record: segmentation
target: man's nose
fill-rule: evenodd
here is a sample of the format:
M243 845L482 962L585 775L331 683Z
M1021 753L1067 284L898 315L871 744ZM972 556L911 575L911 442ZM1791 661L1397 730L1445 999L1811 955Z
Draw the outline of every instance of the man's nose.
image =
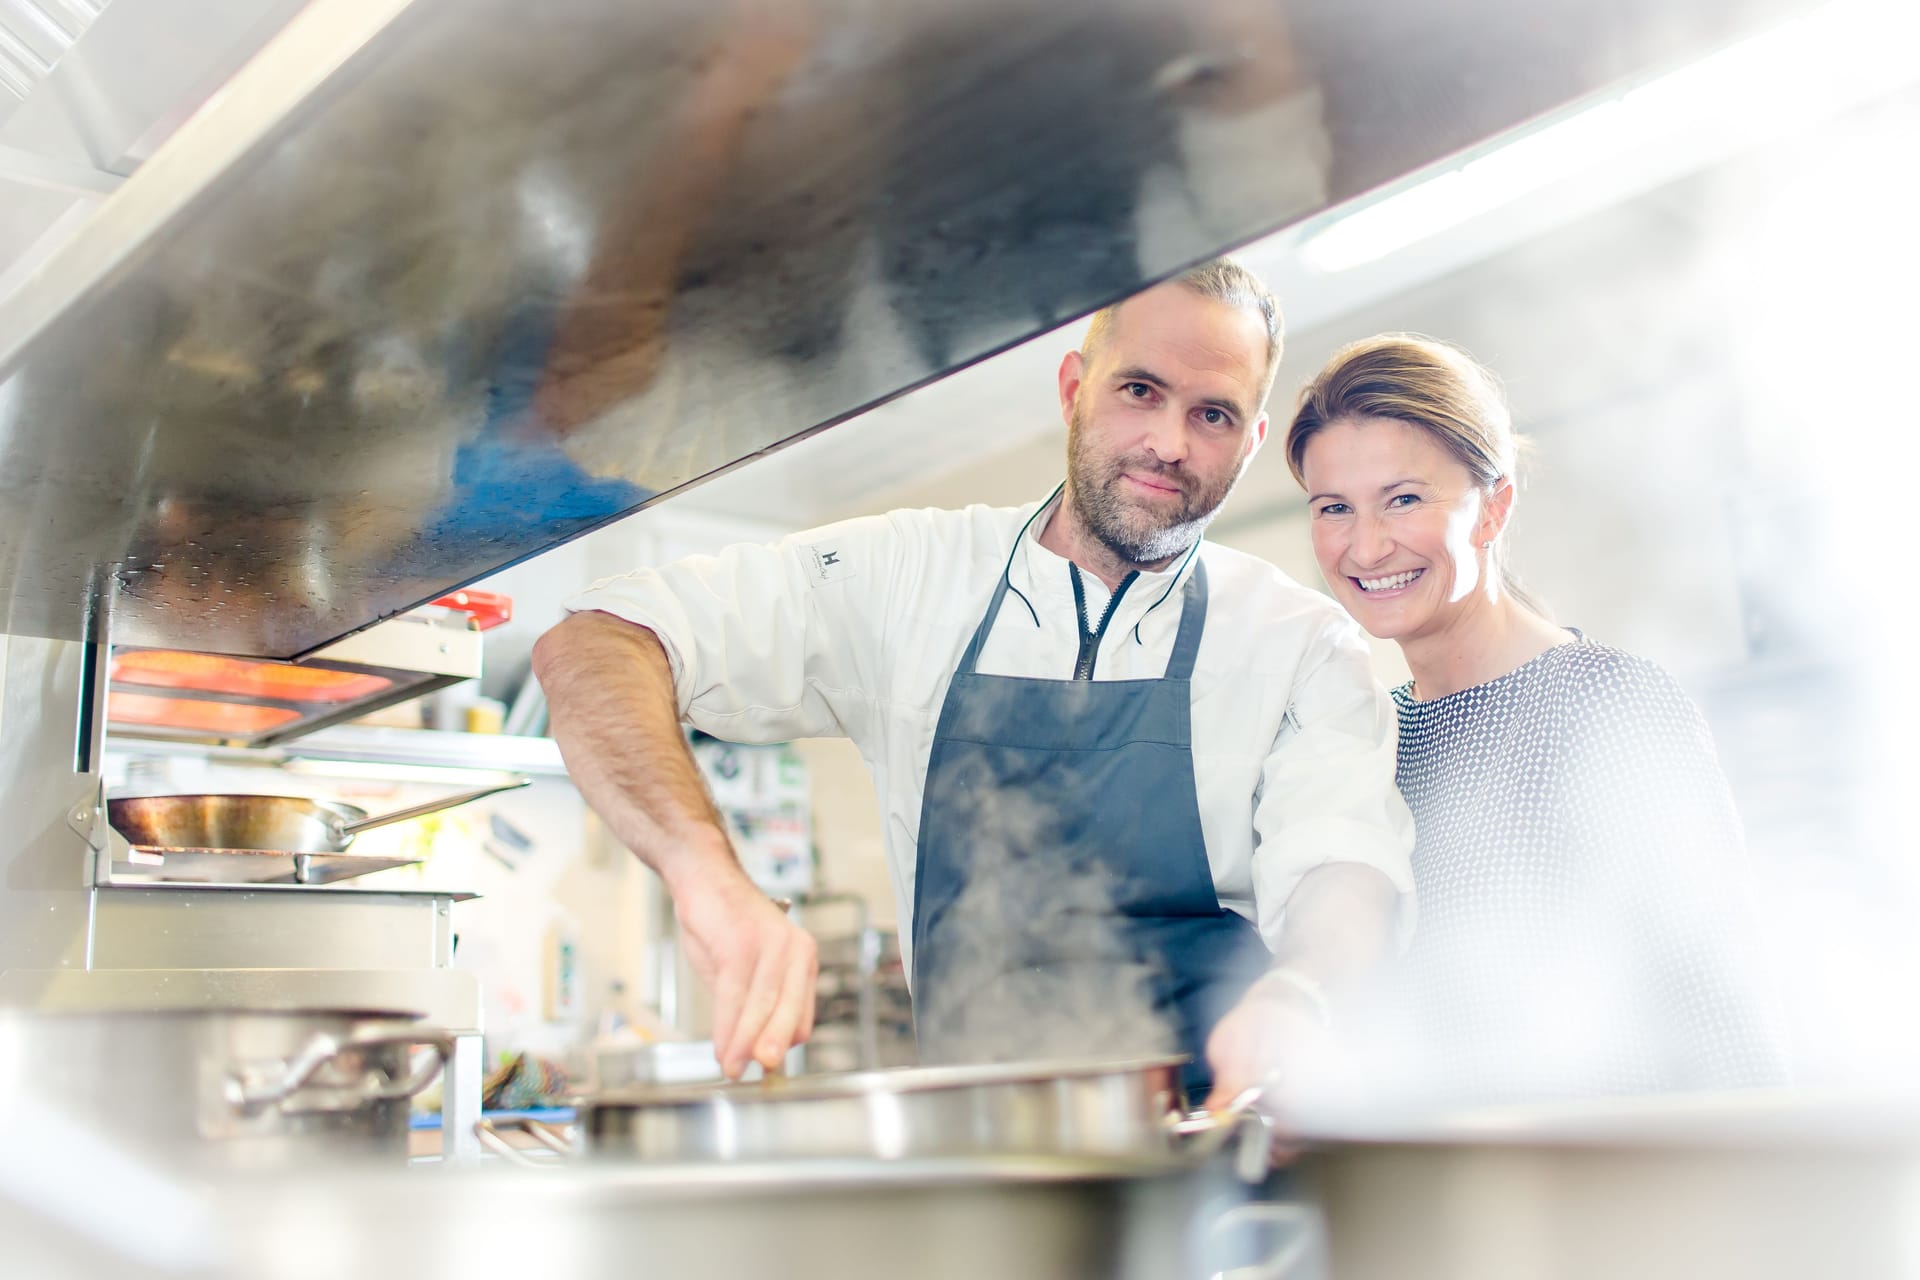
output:
M1189 451L1188 435L1184 418L1177 412L1154 413L1148 428L1147 447L1160 462L1170 465L1178 464L1184 461Z

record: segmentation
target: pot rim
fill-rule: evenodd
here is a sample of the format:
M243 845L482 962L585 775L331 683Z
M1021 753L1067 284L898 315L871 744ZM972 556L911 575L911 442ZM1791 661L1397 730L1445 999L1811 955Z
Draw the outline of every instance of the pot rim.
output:
M951 1090L1003 1084L1034 1083L1172 1070L1189 1061L1186 1054L1120 1059L1065 1058L1015 1062L895 1068L745 1082L723 1080L671 1085L630 1085L576 1096L568 1101L583 1113L591 1110L708 1104L753 1106L764 1103L814 1101Z
M177 1008L125 1007L48 1008L18 1007L0 1008L0 1023L13 1020L88 1019L163 1019L262 1018L351 1020L356 1022L391 1021L410 1023L425 1020L422 1011L387 1008L302 1006L284 1007L241 1006L227 1007L198 1007Z

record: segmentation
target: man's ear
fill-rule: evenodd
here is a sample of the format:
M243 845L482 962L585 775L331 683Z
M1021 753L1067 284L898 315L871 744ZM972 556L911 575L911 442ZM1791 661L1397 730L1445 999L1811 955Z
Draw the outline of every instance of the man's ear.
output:
M1062 360L1058 373L1058 387L1062 422L1070 426L1072 421L1074 406L1085 377L1086 365L1085 359L1080 351L1069 351Z

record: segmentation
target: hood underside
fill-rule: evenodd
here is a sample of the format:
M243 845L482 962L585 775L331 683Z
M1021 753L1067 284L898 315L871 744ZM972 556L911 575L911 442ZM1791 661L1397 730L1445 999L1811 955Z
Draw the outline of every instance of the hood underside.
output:
M926 0L630 4L624 0L313 0L150 152L135 146L92 163L131 173L22 275L0 311L0 631L274 657L298 656L793 441L1234 245L1309 217L1595 89L1672 65L1796 7L1781 0L1656 3L1198 0L1178 6L1144 0Z

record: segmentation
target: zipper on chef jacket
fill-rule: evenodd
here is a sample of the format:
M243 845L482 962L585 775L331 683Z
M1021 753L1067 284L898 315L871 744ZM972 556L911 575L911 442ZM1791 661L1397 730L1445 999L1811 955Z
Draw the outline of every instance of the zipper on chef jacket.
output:
M1125 592L1138 576L1138 570L1129 572L1114 589L1096 628L1090 631L1087 622L1085 593L1081 573L1077 565L1070 564L1071 579L1075 599L1079 634L1079 647L1074 679L1091 681L1097 660L1099 646Z

